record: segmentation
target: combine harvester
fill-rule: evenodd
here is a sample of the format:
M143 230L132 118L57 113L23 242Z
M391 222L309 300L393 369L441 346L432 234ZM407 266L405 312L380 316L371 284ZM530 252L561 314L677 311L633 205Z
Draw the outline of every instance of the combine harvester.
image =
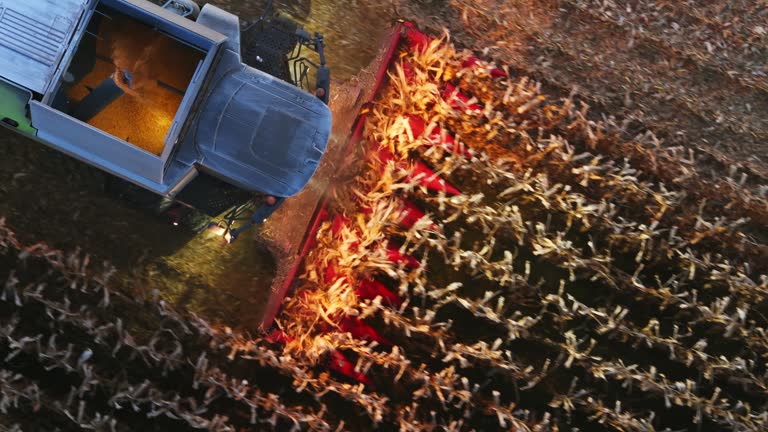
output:
M373 74L349 108L355 121L333 125L345 137L335 149L327 148L331 133L330 72L325 63L323 36L312 35L292 21L272 12L271 2L260 19L248 26L243 26L237 16L209 4L201 9L191 0L171 0L161 7L143 0L28 0L0 6L0 118L3 125L104 171L107 189L132 203L167 216L177 225L190 211L222 220L210 228L232 242L247 228L260 224L284 203L285 233L281 238L287 258L281 259L261 327L269 328L285 295L291 288L321 224L330 218L326 193L335 165L361 141L366 115L364 106L375 99L400 48L419 49L431 41L407 22L395 23L371 69ZM424 163L417 168L426 187L458 194L458 190L439 179ZM382 295L394 305L398 298L373 279L360 284L360 296ZM403 223L413 223L422 216L417 208L404 201L408 214ZM389 249L390 259L414 266L419 262ZM348 320L347 327L363 336L372 334L359 322ZM415 117L410 125L415 132L425 128ZM310 188L304 188L314 176L321 178ZM336 226L345 223L340 216L334 217Z
M238 17L209 4L201 9L190 0L171 0L161 7L142 0L29 0L0 4L0 116L3 124L105 172L107 185L113 192L146 208L169 215L177 225L189 208L213 218L229 210L222 226L233 240L241 230L264 221L287 198L299 192L309 182L326 150L331 127L331 113L327 106L331 73L325 65L323 37L319 34L311 35L293 22L272 13L270 5L260 19L242 31ZM249 212L248 223L236 230L233 225ZM316 64L303 55L307 50L315 51Z

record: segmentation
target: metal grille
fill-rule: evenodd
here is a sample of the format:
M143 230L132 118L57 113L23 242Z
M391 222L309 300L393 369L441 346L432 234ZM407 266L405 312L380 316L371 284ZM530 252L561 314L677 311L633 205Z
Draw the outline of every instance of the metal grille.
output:
M0 9L0 44L49 66L53 65L66 36L66 32L55 28L9 8ZM67 29L69 25L58 26ZM67 20L58 16L59 20Z
M253 67L287 82L293 83L287 57L296 47L298 40L296 33L297 25L290 21L279 18L274 18L270 20L262 20L251 26L242 33L243 48L242 56L245 63Z

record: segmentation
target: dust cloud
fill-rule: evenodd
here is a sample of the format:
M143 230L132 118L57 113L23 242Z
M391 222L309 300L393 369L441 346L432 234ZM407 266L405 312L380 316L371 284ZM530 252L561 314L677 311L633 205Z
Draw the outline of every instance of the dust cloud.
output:
M115 66L115 77L118 84L126 93L135 96L146 96L157 92L160 82L183 92L191 79L196 64L202 57L201 53L187 47L144 24L127 17L117 16L108 22L104 32L109 56ZM130 85L125 78L123 71L130 74Z

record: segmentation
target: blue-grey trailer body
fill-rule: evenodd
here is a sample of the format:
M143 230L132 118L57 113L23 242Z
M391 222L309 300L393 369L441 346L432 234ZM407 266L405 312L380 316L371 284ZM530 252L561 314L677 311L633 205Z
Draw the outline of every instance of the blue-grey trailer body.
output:
M226 185L223 196L232 191L286 198L298 193L313 175L325 151L331 128L331 114L325 102L327 93L311 93L243 62L239 18L212 5L205 5L194 20L143 0L21 0L0 2L0 117L4 124L166 200L178 199L194 207L216 198L217 190L213 185ZM127 28L152 49L136 41L121 41L120 30ZM198 179L205 179L204 186L185 190ZM123 54L133 46L136 54Z

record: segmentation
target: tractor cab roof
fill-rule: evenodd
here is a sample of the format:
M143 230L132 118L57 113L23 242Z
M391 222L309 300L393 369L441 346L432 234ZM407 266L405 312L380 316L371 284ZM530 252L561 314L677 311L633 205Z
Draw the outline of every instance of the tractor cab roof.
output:
M229 181L247 190L256 190L275 196L287 197L298 193L312 177L326 148L331 129L331 113L327 106L319 99L261 71L245 66L241 67L225 75L213 85L205 102L197 125L196 144L203 155L201 165Z

